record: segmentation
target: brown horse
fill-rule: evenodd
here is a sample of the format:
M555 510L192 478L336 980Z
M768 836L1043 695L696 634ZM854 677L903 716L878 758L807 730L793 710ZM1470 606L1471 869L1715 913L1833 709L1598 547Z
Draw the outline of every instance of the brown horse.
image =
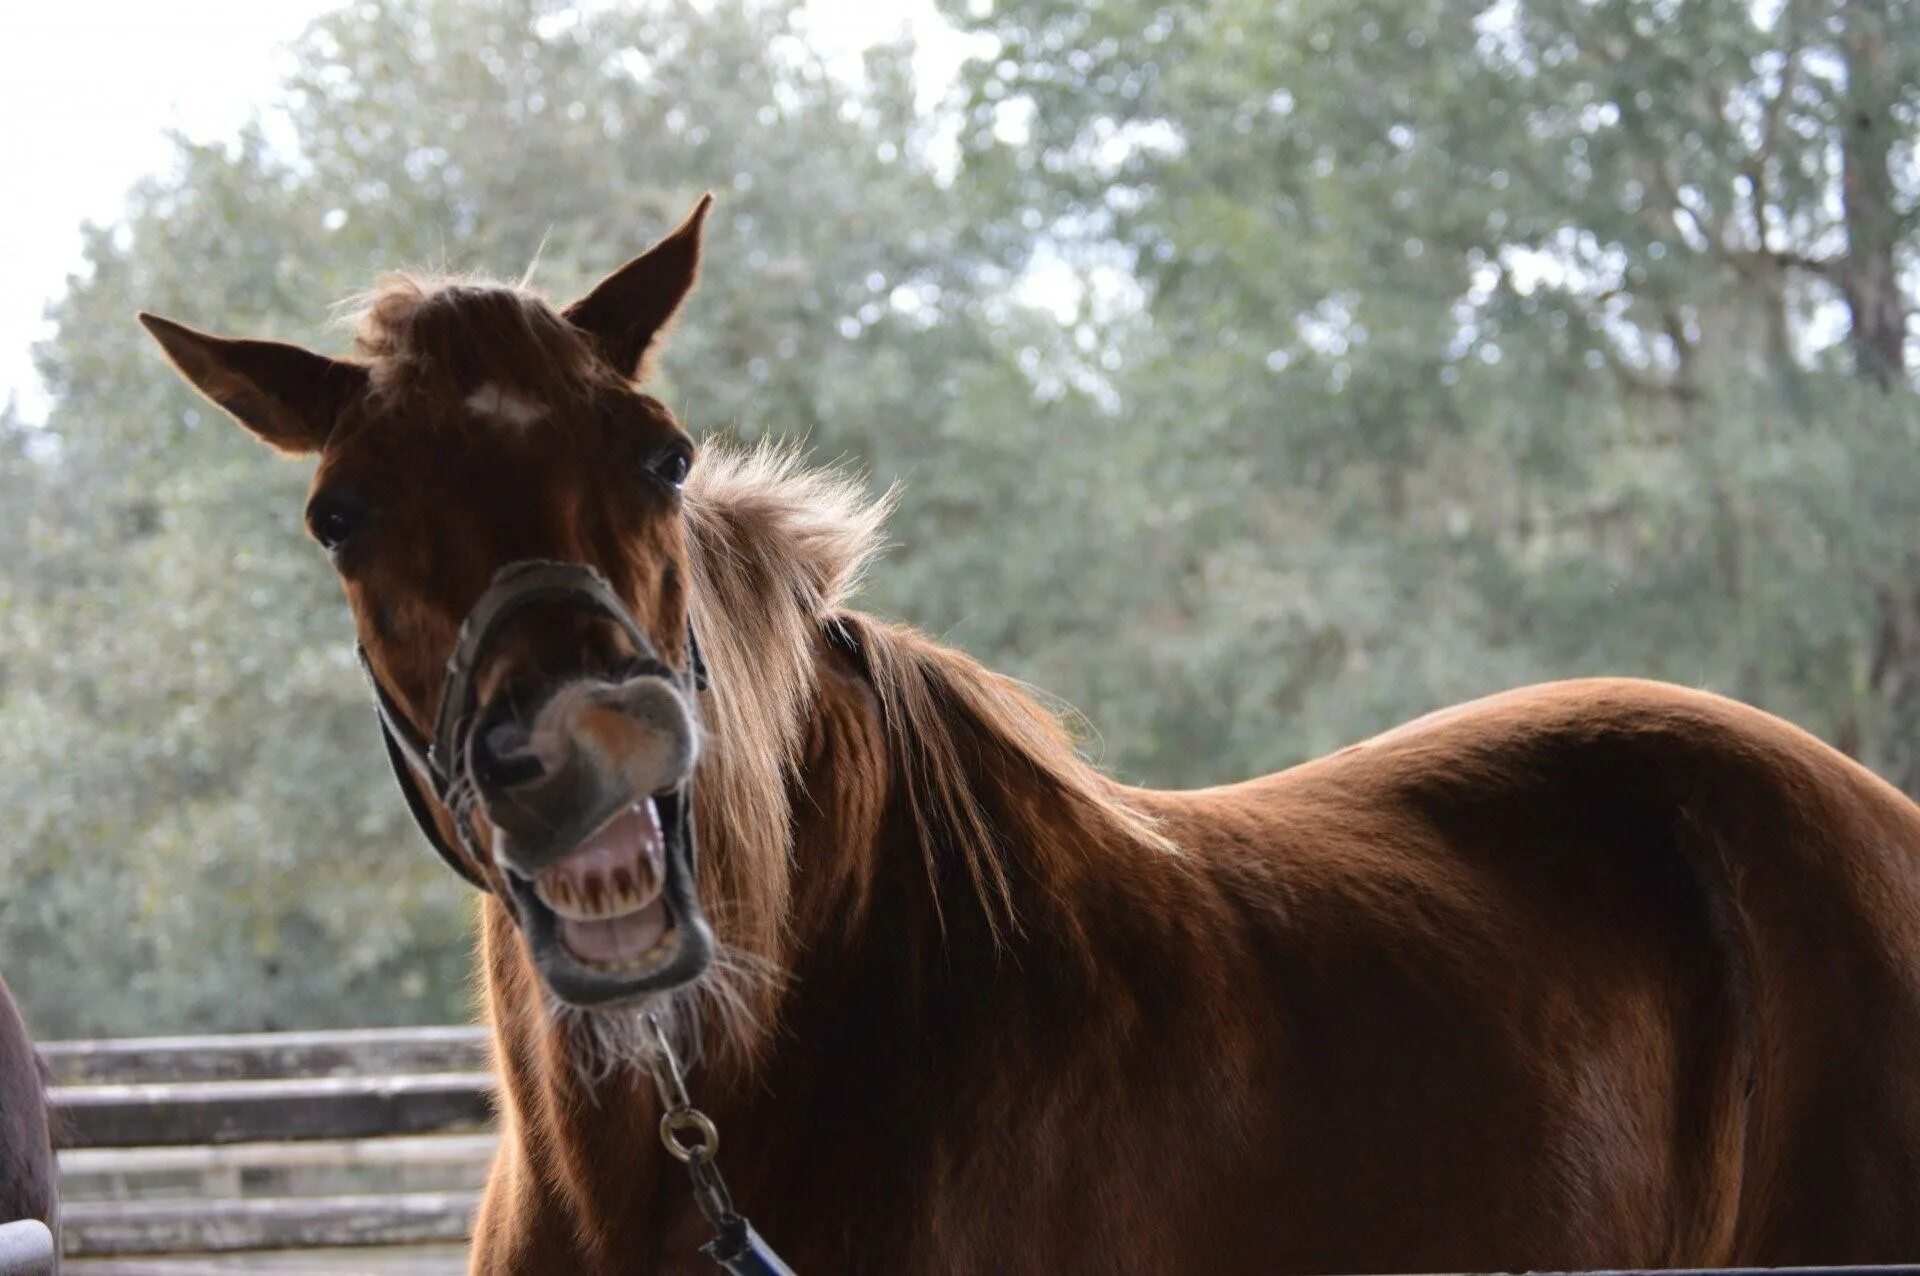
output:
M4 980L0 980L0 1225L29 1218L57 1228L57 1201L55 1163L45 1099L45 1072L40 1059L33 1049L23 1020Z
M482 1274L692 1271L705 1232L681 1169L660 1150L636 1007L661 1010L702 1054L695 1096L726 1134L719 1158L739 1204L799 1272L1263 1273L1892 1261L1920 1257L1920 809L1832 748L1761 712L1698 691L1623 679L1537 686L1445 711L1286 773L1201 792L1147 792L1103 777L1021 687L915 632L849 608L886 511L846 477L803 468L790 451L695 448L666 407L635 384L695 276L705 200L683 227L563 310L514 287L390 277L372 294L349 359L145 320L185 377L275 448L319 457L308 521L338 568L372 670L407 738L442 742L408 766L441 845L486 886L481 959L503 1088L503 1143L478 1220L473 1265ZM550 564L592 565L618 602L591 601ZM671 804L690 792L698 815L697 876L683 899L672 883L695 864L693 831ZM455 665L471 677L443 694L441 670L479 604ZM709 689L693 691L691 635L704 653ZM517 580L563 581L530 601Z

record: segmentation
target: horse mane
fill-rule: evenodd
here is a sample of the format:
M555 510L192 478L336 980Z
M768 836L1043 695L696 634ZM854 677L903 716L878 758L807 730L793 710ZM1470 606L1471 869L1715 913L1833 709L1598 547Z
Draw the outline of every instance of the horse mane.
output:
M1156 853L1178 853L1151 818L1128 802L1120 786L1086 760L1061 715L1049 708L1030 688L909 627L852 612L838 619L853 635L880 703L889 751L923 849L936 912L945 930L941 882L949 868L961 869L996 945L1022 929L1015 873L1051 888L1093 849L1130 845Z
M781 966L793 831L792 784L800 776L822 630L834 626L850 642L878 700L890 762L917 826L936 914L946 927L944 883L955 870L997 944L1019 930L1015 876L1046 876L1052 866L1032 863L1036 856L1081 856L1088 846L1130 843L1164 853L1173 849L1148 817L1130 806L1119 786L1084 759L1061 719L1021 685L910 628L847 608L865 572L879 552L895 493L872 497L861 479L841 469L808 467L792 444L750 446L707 444L687 488L694 624L712 677L700 785L703 838L725 838L724 852L703 858L703 870L717 874L708 897L739 902L729 938Z
M713 848L701 856L701 896L732 910L714 919L721 946L713 982L721 985L723 1017L765 1020L775 989L748 978L740 991L726 991L730 963L742 955L756 972L785 970L793 833L789 786L799 773L815 681L813 616L851 592L877 548L891 497L870 500L862 484L843 472L801 469L797 449L761 445L750 449L711 443L704 447L686 486L691 619L712 684L702 700L702 753L695 795L702 840Z

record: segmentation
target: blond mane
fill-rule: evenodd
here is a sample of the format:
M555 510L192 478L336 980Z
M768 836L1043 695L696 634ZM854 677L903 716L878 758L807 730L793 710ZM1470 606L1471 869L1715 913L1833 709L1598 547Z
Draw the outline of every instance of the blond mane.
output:
M1163 852L1172 850L1149 818L1129 806L1117 785L1082 758L1064 724L1021 686L912 629L847 609L865 571L879 552L895 493L872 497L861 479L843 470L807 467L797 447L707 445L687 489L694 622L714 684L707 700L699 805L702 836L714 849L702 858L703 894L737 910L723 920L724 939L767 965L784 969L794 817L790 794L800 769L815 689L817 645L823 626L837 623L856 645L882 712L890 759L917 824L936 910L946 922L939 882L947 868L959 868L996 939L1005 940L1021 923L1009 870L1013 856L1083 855L1087 846L1125 841Z

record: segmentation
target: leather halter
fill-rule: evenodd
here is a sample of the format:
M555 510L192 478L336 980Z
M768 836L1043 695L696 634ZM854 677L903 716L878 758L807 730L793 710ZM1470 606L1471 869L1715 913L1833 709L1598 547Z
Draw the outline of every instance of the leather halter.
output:
M480 660L504 624L524 608L547 600L582 604L617 621L635 650L627 669L637 674L659 676L688 694L708 688L708 679L691 626L687 635L688 669L681 675L663 663L648 637L600 573L586 564L524 559L502 567L464 621L446 666L433 741L428 741L416 729L380 681L363 646L356 643L356 655L369 682L389 761L412 815L429 844L451 868L476 889L489 890L478 866L482 861L466 814L456 798L456 778L472 732L477 696L475 680ZM794 1276L790 1269L735 1208L713 1160L718 1134L710 1119L691 1105L670 1041L647 1016L659 1049L652 1066L664 1108L660 1136L667 1150L688 1167L697 1207L719 1233L700 1250L731 1276ZM684 850L687 888L691 892L696 853L689 779L684 781L677 806L678 843ZM421 783L422 778L451 818L459 844L458 850L441 835ZM682 1142L681 1130L705 1136Z
M586 564L524 559L502 567L464 621L446 667L433 740L424 739L381 682L362 644L356 643L355 654L370 685L388 759L414 821L433 850L464 880L482 892L489 889L478 867L481 856L464 813L455 803L456 776L476 698L475 677L480 659L503 625L522 609L545 601L579 602L617 622L637 653L630 666L636 673L657 675L687 690L706 690L709 681L690 626L688 633L689 672L683 677L661 662L652 643L600 573ZM422 778L454 824L459 848L448 843L435 821ZM681 802L681 821L690 819L691 802ZM690 861L696 850L689 836L684 842Z

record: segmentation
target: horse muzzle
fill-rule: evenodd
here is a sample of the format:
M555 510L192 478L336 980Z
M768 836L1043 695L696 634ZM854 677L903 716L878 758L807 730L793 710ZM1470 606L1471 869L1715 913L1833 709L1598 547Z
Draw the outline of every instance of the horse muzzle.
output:
M372 690L390 764L421 832L446 863L479 890L493 889L482 865L491 858L541 975L558 998L572 1005L603 1008L671 991L696 981L712 959L715 941L697 900L692 785L699 738L691 697L706 684L691 630L684 672L666 667L642 627L600 574L587 564L525 559L502 567L466 618L447 663L434 735L423 736L383 685L364 647L355 649ZM482 708L477 674L510 619L539 604L563 604L615 622L632 653L619 675L574 678L551 693L529 723L517 721L509 710L525 696L494 693ZM426 794L451 814L457 846L442 836Z
M469 746L469 764L491 832L492 855L504 876L540 974L559 999L580 1006L604 1006L679 987L698 977L711 957L712 940L694 896L691 812L684 808L698 748L697 728L680 690L664 677L644 675L616 683L587 679L563 685L526 726L485 712Z

